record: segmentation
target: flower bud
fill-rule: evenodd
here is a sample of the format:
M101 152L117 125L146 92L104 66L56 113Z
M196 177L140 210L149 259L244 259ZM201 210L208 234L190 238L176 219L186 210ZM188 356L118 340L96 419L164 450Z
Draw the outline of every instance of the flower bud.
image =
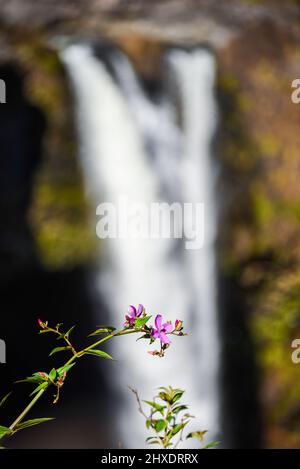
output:
M41 319L38 319L38 324L40 328L45 329L48 325L48 321L43 322Z
M148 355L149 354L153 356L159 356L160 354L160 352L156 350L154 351L148 351Z
M183 327L183 322L182 320L178 320L178 318L175 322L175 330L177 331L181 331Z

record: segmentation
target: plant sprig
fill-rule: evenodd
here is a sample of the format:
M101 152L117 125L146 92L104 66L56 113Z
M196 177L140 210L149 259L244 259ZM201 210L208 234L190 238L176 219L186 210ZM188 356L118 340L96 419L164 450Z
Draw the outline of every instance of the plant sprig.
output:
M155 319L155 326L146 325L152 317L147 314L143 305L139 305L138 310L131 304L125 317L126 320L121 330L116 330L116 328L111 326L98 326L96 330L91 333L88 337L103 336L92 344L82 349L75 347L71 341L70 336L75 326L73 326L66 331L62 330L63 324L58 324L54 327L50 327L47 321L38 320L40 334L51 333L55 335L57 339L64 342L64 345L53 348L50 352L49 356L62 352L67 352L71 353L71 357L61 366L57 368L52 368L49 372L39 371L34 373L30 376L18 381L33 384L34 388L30 395L31 401L12 423L10 426L0 426L0 447L5 439L11 437L16 433L25 428L43 423L53 418L44 418L24 420L27 415L49 388L55 387L53 404L56 404L60 398L61 390L66 380L71 369L77 364L78 360L87 355L92 355L104 359L113 360L113 357L105 351L99 348L100 345L109 340L119 336L123 336L131 334L142 334L138 339L148 339L151 345L156 339L160 339L160 350L148 353L162 357L169 346L170 342L166 335L185 335L182 331L182 321L177 320L173 328L171 321L162 325L161 316L157 315ZM0 407L5 403L9 395L7 395L0 402Z
M158 394L150 401L146 400L142 401L150 407L148 414L143 408L142 403L137 390L133 388L129 388L133 393L137 401L139 411L145 419L146 428L152 431L153 435L149 436L145 441L149 444L158 445L164 448L171 448L175 449L187 439L194 438L203 443L207 430L202 430L190 432L185 435L184 431L194 417L188 411L188 406L179 402L185 391L180 389L170 387L160 387ZM220 443L215 441L201 447L201 449L208 449L214 447Z

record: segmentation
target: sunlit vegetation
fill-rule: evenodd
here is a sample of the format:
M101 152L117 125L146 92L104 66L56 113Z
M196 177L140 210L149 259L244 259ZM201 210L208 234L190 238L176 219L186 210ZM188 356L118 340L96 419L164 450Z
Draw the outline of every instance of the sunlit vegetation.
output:
M300 230L299 217L300 213L299 156L300 141L299 124L300 108L290 102L290 78L294 73L298 48L292 37L287 37L279 31L268 31L261 27L255 32L259 38L255 47L250 44L250 35L239 44L235 43L222 61L223 67L220 76L219 89L222 97L225 152L224 163L229 175L228 190L234 193L228 211L229 219L222 251L222 263L224 271L236 277L245 294L251 314L249 318L257 351L257 361L262 372L261 400L266 428L267 445L272 447L289 446L300 446L300 416L299 412L300 370L291 360L291 341L300 335ZM242 65L241 54L247 55L247 66ZM235 187L229 185L235 182Z

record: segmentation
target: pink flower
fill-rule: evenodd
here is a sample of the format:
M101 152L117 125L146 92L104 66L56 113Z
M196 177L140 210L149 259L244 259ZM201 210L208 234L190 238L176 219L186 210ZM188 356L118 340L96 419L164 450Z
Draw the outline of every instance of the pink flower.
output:
M156 339L157 338L159 338L162 344L167 345L169 345L171 342L168 338L166 334L171 332L173 331L173 327L171 323L169 322L163 324L162 321L162 315L157 315L155 319L155 328L153 328L151 332L151 336Z
M128 307L127 313L125 316L126 321L124 322L124 326L132 326L137 318L141 316L144 311L145 310L143 305L139 303L138 308L137 310L135 307L136 306L130 305Z

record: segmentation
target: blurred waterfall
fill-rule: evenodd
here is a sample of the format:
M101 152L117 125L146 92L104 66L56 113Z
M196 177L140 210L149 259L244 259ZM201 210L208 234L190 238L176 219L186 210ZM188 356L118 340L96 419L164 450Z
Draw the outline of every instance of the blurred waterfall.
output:
M178 110L167 92L154 102L145 93L134 70L126 57L118 53L112 53L111 62L115 75L114 79L104 63L95 57L90 46L77 44L65 48L61 55L73 84L77 107L78 125L81 147L81 162L85 179L86 189L94 208L101 202L113 202L117 207L120 196L126 196L128 203L175 202L205 202L205 245L199 250L186 250L184 240L164 239L107 239L99 242L99 264L98 283L101 294L107 302L113 325L121 326L128 304L143 303L150 314L162 313L169 320L182 319L190 336L182 338L173 338L171 347L162 360L148 355L144 341L136 342L131 336L114 340L111 352L119 361L111 366L111 379L120 398L118 421L119 431L116 442L120 440L125 447L144 447L146 434L144 423L127 385L137 388L144 399L151 399L158 386L172 385L186 390L185 401L190 404L192 413L197 416L193 428L209 429L209 440L219 431L219 419L217 377L219 352L217 326L215 258L216 211L214 201L215 172L211 152L211 146L216 124L216 107L213 93L215 69L214 57L205 50L199 49L189 52L174 49L167 54L165 66L178 97L182 125L178 125Z

